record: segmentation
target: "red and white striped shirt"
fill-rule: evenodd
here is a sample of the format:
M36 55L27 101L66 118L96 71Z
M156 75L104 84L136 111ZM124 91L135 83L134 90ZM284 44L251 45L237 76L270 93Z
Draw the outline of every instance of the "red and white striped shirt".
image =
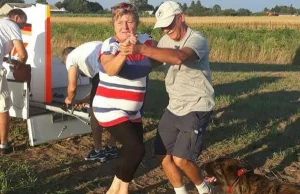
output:
M117 76L108 76L102 68L98 75L100 79L96 94L93 101L93 108L95 116L102 127L110 127L129 120L133 122L141 122L142 118L141 117L140 110L143 105L146 89L147 77L151 70L151 63L149 58L140 54L127 56L125 63ZM119 42L112 37L103 42L101 50L101 55L105 54L108 55L116 55L119 51ZM150 36L145 34L138 34L138 41L143 44L152 44L152 40Z

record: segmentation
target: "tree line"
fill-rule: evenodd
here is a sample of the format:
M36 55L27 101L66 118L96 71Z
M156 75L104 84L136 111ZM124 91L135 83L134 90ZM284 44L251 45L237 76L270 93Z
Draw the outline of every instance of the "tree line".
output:
M185 3L181 4L182 7L185 14L189 16L242 16L261 15L265 15L269 11L275 12L281 14L296 14L300 13L300 9L295 8L293 5L285 6L287 5L277 6L270 8L265 7L261 12L252 13L249 9L244 8L236 9L238 10L232 9L224 9L219 5L217 4L212 7L207 7L203 6L200 0L194 1L194 0L188 5ZM93 2L86 0L63 0L56 3L55 2L55 6L59 8L65 8L68 12L73 13L93 13L110 14L110 9L105 9L97 2ZM155 11L159 6L154 7L153 5L148 4L148 0L129 0L129 2L135 4L140 12L151 11ZM7 3L24 3L24 0L0 0L0 7ZM40 3L47 4L47 0L36 0L36 3Z

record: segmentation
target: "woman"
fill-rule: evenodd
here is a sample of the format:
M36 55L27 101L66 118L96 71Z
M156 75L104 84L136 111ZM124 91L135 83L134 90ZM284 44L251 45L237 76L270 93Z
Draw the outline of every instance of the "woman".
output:
M111 135L115 137L117 141L121 143L123 152L116 169L116 174L111 186L106 194L127 194L129 191L129 184L132 180L135 173L144 155L145 151L143 140L143 129L140 111L143 104L146 90L146 83L147 77L151 70L151 64L150 59L140 54L128 55L120 48L125 45L135 44L138 42L141 44L152 44L152 40L148 35L142 34L135 34L139 23L139 18L137 10L132 4L126 3L121 3L112 7L112 16L115 35L109 38L103 42L99 59L103 68L98 75L100 79L96 95L93 102L93 108L97 119L100 125L108 130Z

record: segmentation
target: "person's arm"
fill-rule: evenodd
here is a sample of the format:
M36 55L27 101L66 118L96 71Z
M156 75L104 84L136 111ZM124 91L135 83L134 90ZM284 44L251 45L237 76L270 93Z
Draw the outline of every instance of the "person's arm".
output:
M28 56L27 52L25 48L22 40L13 40L13 44L18 54L18 57L20 64L25 64L27 60Z
M113 76L118 75L122 68L126 59L127 55L125 54L121 51L120 51L116 54L111 54L107 55L103 54L100 56L100 61L102 65L104 70L109 76ZM127 42L121 43L119 44L121 45L130 45L129 40L125 41Z
M113 76L118 75L118 74L122 68L126 59L126 55L116 54L118 55L102 55L100 58L101 63L105 72L110 76Z
M77 83L77 75L78 71L76 66L71 66L68 71L68 83L67 92L67 96L65 100L65 103L68 105L72 104L73 101L76 95Z
M193 49L186 47L183 48L178 50L177 49L163 48L159 48L151 46L145 45L137 45L137 51L142 54L162 63L167 63L175 65L180 65L186 62L187 61L197 60L198 56Z
M153 59L154 60L159 61L157 62L153 61L155 66L161 63L167 63L175 65L180 65L189 60L194 60L198 59L198 56L194 50L190 48L186 47L183 48L178 50L177 49L165 48L159 48L155 46L151 45L142 44L139 44L135 45L129 45L124 48L122 48L123 52L127 55L140 53L141 54Z

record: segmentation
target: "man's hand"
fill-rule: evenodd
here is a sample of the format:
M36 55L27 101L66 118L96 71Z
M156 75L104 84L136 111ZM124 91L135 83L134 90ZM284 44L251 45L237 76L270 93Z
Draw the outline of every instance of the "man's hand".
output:
M134 46L138 44L137 36L133 34L130 34L128 38L122 43L120 43L120 52L119 54L128 56L126 55L136 54L138 53L136 48Z
M67 97L65 99L65 103L67 107L72 104L72 100Z
M140 53L141 44L134 44L128 43L130 44L120 44L120 53L122 53L124 55L131 55Z
M74 109L79 111L87 107L88 103L80 102L76 104L75 103Z

